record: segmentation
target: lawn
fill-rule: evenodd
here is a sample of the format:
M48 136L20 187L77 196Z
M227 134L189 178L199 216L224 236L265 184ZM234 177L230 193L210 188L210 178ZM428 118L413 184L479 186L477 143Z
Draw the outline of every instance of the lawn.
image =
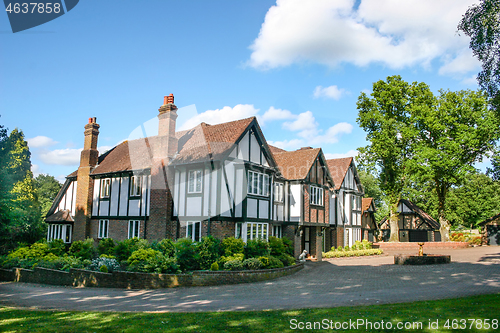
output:
M50 311L28 310L0 306L0 332L150 332L288 332L329 331L337 325L341 332L461 332L500 332L500 294L494 294L455 299L384 305L292 310L241 312L162 313L129 313ZM354 330L349 322L361 324ZM417 328L420 322L422 328ZM429 329L429 323L434 327ZM390 324L393 329L387 329ZM448 324L449 328L444 327Z

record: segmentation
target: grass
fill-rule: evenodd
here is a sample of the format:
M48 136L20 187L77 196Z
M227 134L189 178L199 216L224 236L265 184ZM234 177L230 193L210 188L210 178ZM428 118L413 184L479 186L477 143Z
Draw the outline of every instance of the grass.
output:
M314 330L300 329L299 321L306 325L308 321L313 329L314 322L323 323L333 321L333 324L352 321L359 319L372 322L372 325L391 322L393 329L383 330L370 329L366 330L366 326L360 326L358 330L346 329L338 331L347 332L476 332L500 332L500 294L494 294L455 299L384 305L367 306L271 311L235 312L169 313L131 313L48 311L18 309L10 307L0 307L0 332L148 332L254 332L310 332ZM487 329L479 329L474 326L480 322L475 321L470 329L471 320L497 319L498 327ZM453 319L469 319L465 329L448 329L443 326L449 318L449 325ZM396 329L397 322L422 323L422 329ZM438 322L438 329L429 328L429 319L432 323ZM322 329L316 325L316 331L334 331Z

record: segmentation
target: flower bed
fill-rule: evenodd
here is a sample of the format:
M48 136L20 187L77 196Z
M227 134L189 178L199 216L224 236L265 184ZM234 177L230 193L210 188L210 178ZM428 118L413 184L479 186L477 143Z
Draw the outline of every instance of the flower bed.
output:
M379 255L383 253L383 251L379 249L367 249L365 250L361 250L339 251L331 251L324 253L323 254L323 258L334 258L347 257L368 256L375 255Z

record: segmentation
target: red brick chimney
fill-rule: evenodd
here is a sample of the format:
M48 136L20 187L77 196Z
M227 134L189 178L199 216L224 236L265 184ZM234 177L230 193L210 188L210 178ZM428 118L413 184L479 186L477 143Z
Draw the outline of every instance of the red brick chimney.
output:
M175 135L176 127L177 112L177 108L174 103L174 97L172 93L168 96L164 96L164 104L158 109L159 113L158 115L159 123L158 136L164 138L161 139L162 145L162 156L168 156L169 160L173 158L177 152L178 146L178 141Z
M87 237L90 237L90 223L94 181L90 176L90 174L97 164L99 153L97 149L97 145L99 130L99 126L96 122L96 118L89 118L89 122L85 126L84 137L84 148L81 153L80 164L77 173L77 183L76 206L75 221L73 233L73 241L79 240L83 240Z

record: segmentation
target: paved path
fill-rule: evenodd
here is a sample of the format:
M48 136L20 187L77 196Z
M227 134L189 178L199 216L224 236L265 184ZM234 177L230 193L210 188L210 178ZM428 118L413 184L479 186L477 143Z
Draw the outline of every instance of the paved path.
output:
M352 305L392 303L457 297L491 293L500 293L500 247L480 247L467 249L428 251L451 255L453 263L446 265L414 266L394 266L392 252L380 257L331 259L320 263L308 263L303 270L293 275L266 282L210 287L179 288L155 290L129 290L98 288L76 288L17 283L0 283L0 304L45 309L108 311L169 311L173 312L220 311L311 308Z

